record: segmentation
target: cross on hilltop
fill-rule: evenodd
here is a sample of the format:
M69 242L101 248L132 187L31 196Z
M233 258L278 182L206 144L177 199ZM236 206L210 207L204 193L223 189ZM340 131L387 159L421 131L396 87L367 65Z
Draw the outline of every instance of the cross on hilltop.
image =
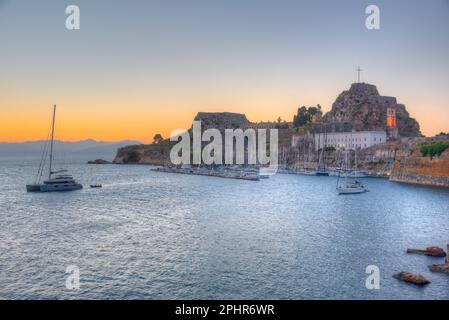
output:
M360 67L359 65L358 68L356 70L358 74L358 83L360 83L361 70L362 71L363 71Z

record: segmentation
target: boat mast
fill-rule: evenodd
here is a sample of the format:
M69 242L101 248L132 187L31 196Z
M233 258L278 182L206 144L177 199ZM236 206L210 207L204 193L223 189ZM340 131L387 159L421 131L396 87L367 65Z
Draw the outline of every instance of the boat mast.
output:
M324 150L327 145L327 128L325 124L324 124L323 143L323 145L319 154L318 167L317 169L320 171L324 171L326 170L326 166L325 161L323 158L323 154ZM321 134L320 132L319 139L319 146L321 146Z
M51 141L50 150L49 169L49 181L51 178L52 170L53 152L54 137L55 121L56 105L54 105L52 122L52 126Z

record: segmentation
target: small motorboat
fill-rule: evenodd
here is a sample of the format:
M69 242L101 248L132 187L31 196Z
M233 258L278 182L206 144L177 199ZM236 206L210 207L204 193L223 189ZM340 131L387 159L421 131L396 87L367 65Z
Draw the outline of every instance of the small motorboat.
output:
M100 188L103 186L100 184L94 184L89 186L91 187L89 188Z

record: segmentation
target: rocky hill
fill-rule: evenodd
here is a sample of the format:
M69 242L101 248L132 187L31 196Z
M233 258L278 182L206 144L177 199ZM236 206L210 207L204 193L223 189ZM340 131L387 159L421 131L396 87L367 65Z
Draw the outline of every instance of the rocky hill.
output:
M113 163L118 164L141 164L164 165L169 164L170 150L170 145L169 141L165 141L159 144L152 144L144 145L144 144L128 146L118 149Z
M323 120L327 122L347 122L352 124L354 129L358 131L367 130L383 129L386 128L387 108L391 107L396 110L397 124L400 136L405 137L414 137L421 136L421 134L418 122L410 116L403 104L398 104L396 97L381 96L374 85L363 83L353 83L349 89L342 92L333 104L331 111L324 115Z

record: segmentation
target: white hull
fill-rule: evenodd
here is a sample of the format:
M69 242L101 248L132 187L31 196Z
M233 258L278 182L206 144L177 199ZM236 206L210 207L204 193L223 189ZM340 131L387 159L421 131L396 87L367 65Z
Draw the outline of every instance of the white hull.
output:
M362 171L351 172L347 172L336 170L332 170L334 171L330 171L329 174L331 176L349 177L356 178L363 178L367 177L367 175L366 173Z
M316 171L314 170L303 170L295 172L296 174L310 176L314 176L316 175Z
M69 191L78 190L83 188L81 184L75 183L73 184L31 184L26 186L27 190L27 192L50 192L65 191Z
M341 186L337 187L338 194L358 194L366 192L368 190L363 186Z
M48 192L65 191L69 191L78 190L83 188L81 184L76 183L74 184L65 185L63 184L54 184L50 185L45 184L40 186L40 192Z

